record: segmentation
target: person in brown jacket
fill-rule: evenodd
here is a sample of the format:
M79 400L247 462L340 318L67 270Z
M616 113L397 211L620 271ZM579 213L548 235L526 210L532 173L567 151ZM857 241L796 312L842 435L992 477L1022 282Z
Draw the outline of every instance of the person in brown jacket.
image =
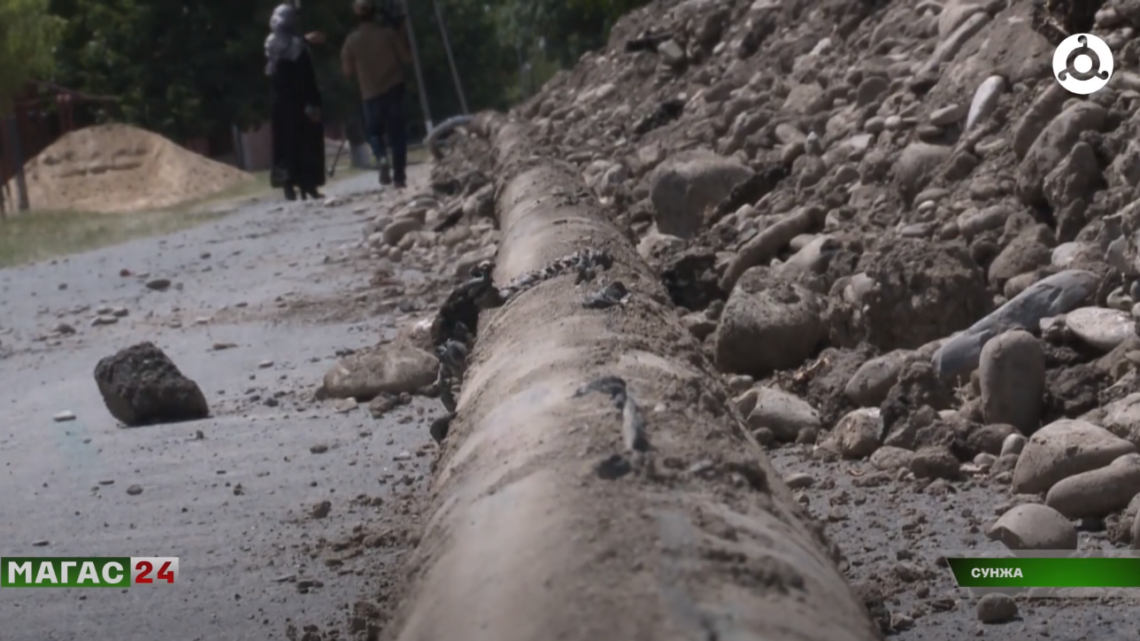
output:
M412 62L410 47L402 21L396 20L386 12L382 18L372 0L354 0L353 9L360 22L347 38L342 50L342 66L346 76L357 79L363 102L364 119L369 143L380 167L380 183L387 184L394 181L397 189L406 186L407 143L406 120L404 104L405 87L404 66ZM384 139L386 132L392 157L390 165Z

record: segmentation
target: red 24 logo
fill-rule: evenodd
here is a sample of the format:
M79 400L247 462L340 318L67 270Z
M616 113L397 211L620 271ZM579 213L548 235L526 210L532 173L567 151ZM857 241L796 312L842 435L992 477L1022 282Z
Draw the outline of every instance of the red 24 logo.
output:
M135 580L136 583L143 584L151 584L155 582L149 575L154 569L153 564L148 561L139 561L134 568L141 572ZM174 584L174 575L170 568L170 562L166 560L158 570L157 577L160 581L164 581L170 584Z

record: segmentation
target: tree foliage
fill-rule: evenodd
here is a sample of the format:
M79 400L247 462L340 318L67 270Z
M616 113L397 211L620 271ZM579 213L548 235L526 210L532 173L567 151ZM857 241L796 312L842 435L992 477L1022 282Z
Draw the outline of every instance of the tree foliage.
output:
M49 13L49 0L0 0L0 113L4 113L14 97L23 92L29 80L50 73L53 66L54 48L63 26L63 21Z
M55 81L71 88L119 98L119 112L110 115L177 138L218 134L233 125L251 126L267 119L269 93L264 71L263 45L274 0L0 0L0 13L8 5L23 7L21 15L34 15L27 9L50 5L51 13L66 21L55 57ZM438 0L470 109L503 108L532 90L559 67L573 64L584 51L604 44L608 29L621 13L648 0ZM340 45L355 24L348 0L303 0L301 14L304 29L325 31L329 43L313 50L329 116L338 119L359 118L359 98L352 83L342 76L339 60ZM431 1L402 0L411 15L432 118L437 123L461 111L434 8ZM28 54L8 55L9 39L3 36L8 21L0 17L0 60L29 59ZM409 69L410 117L416 121L420 110L417 82ZM26 67L41 77L49 71L48 65ZM0 91L5 85L5 66L0 63ZM46 36L34 42L52 42Z

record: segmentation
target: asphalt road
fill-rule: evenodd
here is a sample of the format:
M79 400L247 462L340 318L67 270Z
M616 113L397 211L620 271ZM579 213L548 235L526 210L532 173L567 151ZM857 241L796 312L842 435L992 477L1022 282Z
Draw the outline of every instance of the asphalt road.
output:
M376 420L365 409L312 400L312 393L341 350L360 348L395 330L397 321L343 301L366 302L368 273L361 261L349 259L365 219L392 198L372 191L374 178L369 174L330 185L326 193L348 199L342 206L264 201L245 204L232 214L182 232L0 272L0 556L179 556L180 576L177 584L121 589L0 589L0 637L3 641L205 639L213 641L284 638L287 623L344 626L360 595L381 594L410 543L409 507L427 484L430 442L425 422L438 404L421 398ZM119 426L106 410L91 375L98 359L139 341L154 341L207 395L214 415L209 420L132 429ZM127 310L116 324L94 326L91 319L103 308ZM146 280L161 277L173 282L166 292L147 289ZM57 334L60 322L74 327L74 334ZM75 420L55 421L59 412L74 412ZM329 501L327 517L316 506ZM413 187L426 177L413 172Z

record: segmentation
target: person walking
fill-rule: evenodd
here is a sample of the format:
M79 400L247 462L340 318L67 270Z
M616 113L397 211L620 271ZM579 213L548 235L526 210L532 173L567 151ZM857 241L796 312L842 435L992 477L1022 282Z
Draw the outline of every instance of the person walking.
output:
M356 79L361 94L367 138L379 166L379 179L381 184L389 184L394 181L396 188L406 187L407 143L406 118L404 104L405 87L404 66L412 62L410 47L403 23L390 12L378 10L373 0L353 0L353 10L360 23L346 38L342 51L342 64L345 75ZM388 157L388 148L391 148L391 163Z
M301 35L298 23L297 10L290 4L282 4L275 9L270 20L270 34L265 43L265 53L268 61L265 73L270 77L273 95L271 131L273 152L272 186L283 188L286 199L296 200L298 190L303 200L324 198L317 189L325 184L325 149L323 125L321 119L322 98L307 41L320 39L315 37Z

